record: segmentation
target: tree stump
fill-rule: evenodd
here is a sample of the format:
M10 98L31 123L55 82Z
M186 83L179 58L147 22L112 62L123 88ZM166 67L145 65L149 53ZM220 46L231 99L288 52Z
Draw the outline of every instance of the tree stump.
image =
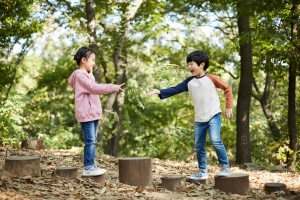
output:
M5 159L5 170L9 176L17 177L30 176L41 176L40 161L40 157L36 156L13 156Z
M58 176L59 176L72 179L78 177L78 167L61 167L57 168L56 172Z
M135 186L147 186L151 185L152 181L152 167L151 158L145 157L134 157L130 158L120 158L119 161L119 182L130 185Z
M206 184L206 180L208 179L193 180L195 179L186 179L186 182L193 183L195 183Z
M100 184L100 186L105 186L105 174L101 174L103 175L89 176L81 176L81 178L83 178L85 180L89 179Z
M33 138L35 139L30 139L22 141L21 148L30 149L45 149L45 145L43 140L39 139L37 139Z
M229 176L225 177L221 177L215 176L215 188L220 190L221 191L228 193L244 195L248 193L250 188L249 187L249 175L247 174L232 174Z
M282 191L286 192L287 190L286 185L282 183L265 183L265 191L270 193L278 191Z
M163 189L164 188L172 191L179 190L180 190L180 186L182 181L185 181L186 177L182 175L166 175L161 178L162 182Z

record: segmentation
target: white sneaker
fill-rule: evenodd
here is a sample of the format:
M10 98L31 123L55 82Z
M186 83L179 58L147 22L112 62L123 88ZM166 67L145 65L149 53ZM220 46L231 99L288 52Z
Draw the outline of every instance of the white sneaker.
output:
M106 171L106 169L102 169L97 167L93 167L89 169L88 170L84 169L83 170L82 176L96 176L104 174Z
M194 180L198 180L207 179L208 177L208 175L207 170L200 170L199 172L188 177L190 179Z
M227 176L231 175L231 169L228 167L223 167L219 173L216 175L220 177L223 176Z

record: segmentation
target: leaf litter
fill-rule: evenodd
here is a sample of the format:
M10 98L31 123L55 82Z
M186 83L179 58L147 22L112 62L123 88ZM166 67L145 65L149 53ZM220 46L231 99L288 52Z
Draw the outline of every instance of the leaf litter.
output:
M97 165L107 170L105 177L105 183L102 187L100 184L89 179L82 179L80 176L74 179L63 178L56 175L56 169L59 167L78 167L80 174L83 168L83 153L76 149L66 150L44 149L45 150L15 149L7 146L5 147L0 147L0 200L29 200L51 199L59 200L90 199L117 200L130 199L151 200L168 199L189 200L198 199L243 200L300 200L300 172L276 171L263 169L259 170L250 170L241 168L238 166L231 166L232 173L238 173L249 174L250 190L247 195L241 195L222 192L214 188L214 176L220 169L216 166L209 166L209 177L205 184L193 183L182 181L176 191L171 191L162 187L161 178L165 175L189 175L197 172L197 162L194 160L188 162L168 160L161 160L156 158L152 158L152 177L153 181L151 186L131 186L119 182L118 171L118 158L106 155L97 155L95 159ZM16 178L9 177L4 172L5 158L12 156L31 156L29 155L40 156L41 177L35 177L28 176ZM264 184L269 182L278 183L284 183L287 187L287 192L279 191L280 192L267 193L264 189Z

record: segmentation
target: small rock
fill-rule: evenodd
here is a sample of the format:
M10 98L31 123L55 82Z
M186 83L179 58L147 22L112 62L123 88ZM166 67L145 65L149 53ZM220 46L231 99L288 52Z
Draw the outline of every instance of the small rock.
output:
M261 169L257 164L251 163L244 163L243 168L243 169L256 170L261 170Z

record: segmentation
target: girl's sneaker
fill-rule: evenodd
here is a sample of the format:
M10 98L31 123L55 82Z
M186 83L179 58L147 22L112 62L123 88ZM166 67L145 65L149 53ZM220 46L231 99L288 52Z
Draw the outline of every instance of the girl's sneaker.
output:
M207 179L208 178L208 174L206 170L200 170L199 172L188 177L190 179L196 180Z
M89 170L83 169L82 177L83 176L95 176L104 174L106 171L106 169L102 169L95 166L91 167L93 168L87 169Z
M227 176L231 175L231 169L228 167L223 167L221 170L216 176Z

